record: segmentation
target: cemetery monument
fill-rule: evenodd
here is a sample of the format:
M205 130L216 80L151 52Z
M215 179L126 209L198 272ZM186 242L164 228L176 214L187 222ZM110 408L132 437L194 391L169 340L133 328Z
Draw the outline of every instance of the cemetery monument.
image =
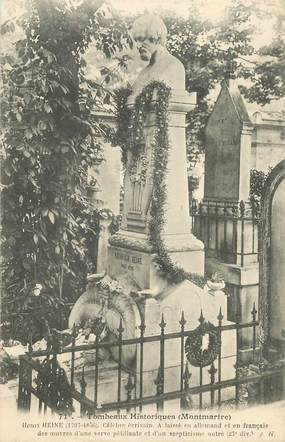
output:
M205 319L217 326L220 307L227 324L227 296L220 290L212 291L204 290L193 282L200 281L204 275L204 245L192 234L189 214L185 130L185 116L195 105L195 94L189 94L185 89L185 73L183 65L166 50L166 27L157 15L146 15L135 21L132 32L142 59L150 62L139 75L132 88L126 104L131 113L140 119L140 109L143 115L139 121L131 119L128 126L131 141L127 155L124 194L123 218L121 228L109 241L108 264L105 272L91 277L86 291L76 302L69 319L69 327L84 320L102 316L108 330L106 339L118 339L118 330L121 326L123 339L139 336L141 320L145 325L145 337L160 333L160 321L166 324L165 333L181 330L179 323L183 311L188 329L196 328L202 309ZM179 388L180 352L180 340L171 340L165 348L165 389ZM159 342L148 344L147 355L143 360L144 384L144 394L150 394L150 385L159 364ZM235 334L230 329L223 338L222 355L228 368L222 373L225 380L234 374L235 352ZM123 346L122 357L125 365L137 372L140 362L135 346ZM134 128L140 125L140 138ZM209 378L207 367L205 367L205 380ZM203 339L203 344L207 349L207 339ZM116 360L117 356L114 352L111 357ZM138 109L137 103L143 105ZM224 285L218 284L218 289Z

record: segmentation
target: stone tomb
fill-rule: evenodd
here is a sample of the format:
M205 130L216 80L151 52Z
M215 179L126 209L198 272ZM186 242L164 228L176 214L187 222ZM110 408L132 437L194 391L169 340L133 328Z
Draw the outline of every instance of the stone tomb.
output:
M214 107L208 120L205 132L206 138L205 165L205 177L204 200L237 202L241 200L248 201L249 193L249 181L251 150L251 138L253 127L243 100L235 83L231 81L228 83L224 81L221 90Z
M153 261L154 248L149 239L149 231L150 209L155 171L152 162L154 150L154 135L157 125L154 109L150 104L144 123L144 143L136 156L130 149L128 156L125 179L123 217L121 230L110 238L109 243L107 275L121 285L121 291L106 301L106 294L102 285L102 300L100 290L92 289L75 304L72 316L74 322L79 322L82 317L90 316L90 312L103 311L115 334L122 317L124 329L123 340L127 329L130 336L139 336L139 328L142 318L146 326L145 336L158 335L162 312L167 325L164 333L180 331L180 320L183 309L188 328L196 328L202 310L206 320L216 324L220 306L226 319L227 315L225 293L216 294L205 291L186 280L178 284L173 284L160 274ZM147 84L153 81L163 81L172 88L168 111L169 155L165 181L166 193L165 220L161 237L172 261L187 271L204 275L204 245L192 234L189 213L186 154L185 123L186 113L193 109L195 104L195 96L185 91L185 70L181 63L169 53L163 44L158 42L149 45L151 62L141 73L133 86L133 93L129 98L129 106L133 106L135 98ZM165 343L165 391L172 391L180 389L181 344L179 340ZM144 395L155 394L155 380L159 365L160 341L145 345L143 367ZM235 331L230 331L223 336L222 344L223 362L223 380L234 377L235 349ZM162 21L156 16L145 16L138 27L139 34L144 28L149 39L148 29L156 29L155 39L161 34L161 42L165 40L166 29ZM139 378L140 352L138 348L132 369ZM198 383L197 369L190 367L193 385ZM209 375L205 368L203 383L208 383ZM120 297L126 304L126 309L120 307ZM140 318L134 314L135 308L134 301L140 314ZM113 389L117 389L117 376L113 380ZM108 311L113 302L112 313ZM153 100L157 99L154 92ZM127 321L125 313L129 314ZM134 328L130 327L132 321Z
M257 248L258 242L258 224L252 220L254 214L249 201L251 154L251 139L253 127L244 102L236 83L230 80L229 82L224 81L220 92L206 126L205 167L205 179L204 196L200 208L203 214L203 222L200 227L201 237L208 238L207 249L205 259L205 268L207 275L219 270L223 274L230 294L228 306L229 310L228 319L236 321L236 313L240 315L241 322L248 322L252 320L251 313L254 301L258 309L258 284L259 272ZM248 329L241 332L241 345L248 349L252 342L252 331ZM240 202L244 203L242 211Z
M202 310L206 320L216 325L220 306L226 319L227 317L227 298L223 292L212 294L202 290L187 280L179 284L171 284L158 273L153 261L152 246L149 242L148 222L149 214L146 203L140 207L134 206L134 194L138 189L134 189L127 170L125 182L124 209L122 227L118 233L110 238L108 269L109 275L129 287L130 292L135 291L146 296L145 301L138 301L139 309L146 325L145 336L159 335L160 331L159 325L163 313L166 324L165 333L181 331L179 322L183 310L188 330L196 328ZM188 271L204 275L204 259L203 244L192 234L188 206L188 198L185 129L185 113L192 109L195 103L192 96L183 91L173 90L171 96L169 106L169 130L170 152L166 178L167 198L164 227L162 237L172 261L178 264ZM179 339L165 341L165 392L180 390L181 353L181 343ZM154 383L159 365L160 345L159 341L145 344L143 366L144 396L155 394L156 388ZM222 367L222 379L229 379L235 376L234 364L235 364L236 339L234 330L223 334ZM145 134L146 142L144 157L152 158L153 142L153 133L156 122L151 109L145 123ZM190 367L192 385L199 385L199 369ZM147 171L146 184L151 188L153 171L151 167ZM136 375L139 380L140 352L138 347L137 352ZM208 367L203 370L203 383L209 383ZM233 396L233 389L223 392L224 398ZM145 188L146 198L151 189ZM137 324L137 336L139 336L139 324ZM209 395L205 395L205 400L209 402ZM140 186L139 191L144 192L143 186ZM132 161L131 153L127 161ZM139 200L144 201L143 195Z
M258 240L258 234L257 227L253 235L251 220L246 219L251 217L251 212L249 204L250 170L251 138L253 127L244 102L234 81L228 83L224 81L220 92L206 126L205 133L205 176L204 195L201 206L201 211L207 215L207 222L201 225L202 237L208 237L206 264L209 258L215 258L217 254L221 254L226 263L241 265L241 252L243 249L243 264L257 263L257 256L251 253ZM233 219L227 218L227 228L225 233L224 220L225 216L240 215L240 201L244 201L244 211L243 234L240 227Z

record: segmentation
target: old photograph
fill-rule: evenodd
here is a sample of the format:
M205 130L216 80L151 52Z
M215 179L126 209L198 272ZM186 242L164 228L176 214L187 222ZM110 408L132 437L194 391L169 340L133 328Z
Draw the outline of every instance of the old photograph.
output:
M50 441L201 441L216 440L285 441L285 54L285 3L281 0L2 0L0 8L1 54L1 211L0 438L3 442Z

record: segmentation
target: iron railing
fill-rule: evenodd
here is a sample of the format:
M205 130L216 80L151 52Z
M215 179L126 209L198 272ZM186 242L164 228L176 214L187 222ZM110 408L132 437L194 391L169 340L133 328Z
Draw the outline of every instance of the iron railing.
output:
M278 388L280 392L280 380L284 372L284 366L241 377L240 340L241 329L252 329L252 345L250 349L252 363L257 365L260 355L257 339L258 322L255 304L252 310L252 322L241 323L238 316L236 323L224 324L221 309L214 329L219 343L217 352L205 368L202 364L193 366L192 360L185 356L185 345L189 336L193 336L193 330L185 330L186 323L183 313L179 325L179 331L165 334L166 324L162 315L160 326L160 334L145 336L146 327L143 320L139 327L139 336L131 339L123 339L122 322L118 330L118 338L116 342L100 342L100 335L97 331L95 343L76 345L76 328L72 332L71 346L62 348L60 341L54 337L49 337L46 351L32 351L31 346L28 352L20 357L20 365L18 399L18 409L30 411L32 394L38 401L38 410L46 412L49 407L54 413L71 414L74 410L75 403L80 404L80 415L89 415L123 409L129 411L133 409L141 411L145 405L156 404L157 411L162 411L167 400L179 400L181 410L193 407L220 407L223 401L222 392L230 387L234 387L233 400L238 408L240 401L240 389L243 384L258 384L258 400L263 402L266 396L264 392L265 386L271 384L272 379L278 379ZM113 393L116 392L116 399L99 404L98 397L100 390L99 373L106 368L99 364L99 352L117 346L118 354L112 385ZM222 356L223 333L234 330L236 346L235 352L234 376L229 379L223 379L223 365L225 361ZM174 342L179 356L176 361L178 388L170 389L165 387L165 381L168 374L169 367L166 363L167 352L165 348L169 342ZM78 372L75 368L75 354L82 351L93 351L95 357L92 369L93 394L88 386L85 366ZM159 365L153 372L153 378L146 381L144 367L148 346L157 342L159 354ZM122 365L122 353L124 346L136 345L137 362L131 369ZM70 353L70 377L58 362L59 354ZM206 323L202 311L199 320L200 324L194 331L201 343L204 332L203 327ZM195 369L199 380L191 385L191 376ZM148 390L151 382L155 390L151 395ZM191 399L198 395L196 406ZM206 393L210 395L205 403L204 398ZM147 394L144 388L147 381Z
M190 213L192 218L192 232L204 243L206 255L219 258L223 262L244 265L258 261L258 227L260 216L259 206L254 201L246 204L242 201L237 204L230 204L227 202L211 201L199 203L196 199L191 201Z

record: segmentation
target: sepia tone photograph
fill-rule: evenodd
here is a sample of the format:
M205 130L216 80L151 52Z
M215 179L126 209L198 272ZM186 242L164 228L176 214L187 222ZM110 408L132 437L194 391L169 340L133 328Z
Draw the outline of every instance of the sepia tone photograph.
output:
M1 222L0 411L0 440L4 442L57 441L84 442L95 441L203 441L214 440L284 442L285 438L285 8L284 0L2 0L0 7L1 56L0 60Z

